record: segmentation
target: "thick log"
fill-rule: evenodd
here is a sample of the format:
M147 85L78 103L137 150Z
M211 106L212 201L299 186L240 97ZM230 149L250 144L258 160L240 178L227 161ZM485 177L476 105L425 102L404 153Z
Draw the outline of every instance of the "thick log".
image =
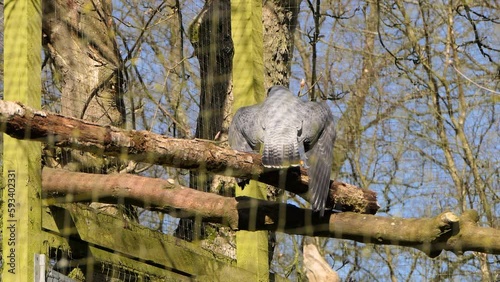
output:
M343 213L326 212L324 217L319 216L319 212L299 208L292 205L247 198L239 198L225 197L180 186L171 180L155 179L133 175L100 175L80 173L48 168L44 168L42 174L42 189L49 202L54 201L96 201L108 203L128 203L147 208L155 208L168 212L174 216L197 216L206 221L225 224L235 230L270 230L293 234L348 239L364 243L398 245L419 249L431 257L435 257L445 250L460 254L466 251L475 251L493 254L500 254L500 229L477 226L478 218L477 212L469 210L459 217L450 212L443 213L433 218L392 218L347 212Z
M36 140L52 146L70 148L93 153L102 156L110 156L147 163L157 164L186 169L207 171L213 173L241 178L252 179L281 188L296 194L306 194L308 187L307 171L303 169L290 169L285 173L278 171L265 169L262 165L260 155L240 152L220 147L215 142L204 140L175 139L146 131L125 130L110 126L103 126L83 120L63 116L47 112L35 110L18 103L4 101L0 101L0 130L15 138ZM326 205L344 211L375 214L379 207L376 198L376 193L367 189L361 189L353 185L335 181L330 181L330 196ZM282 182L287 183L283 188Z

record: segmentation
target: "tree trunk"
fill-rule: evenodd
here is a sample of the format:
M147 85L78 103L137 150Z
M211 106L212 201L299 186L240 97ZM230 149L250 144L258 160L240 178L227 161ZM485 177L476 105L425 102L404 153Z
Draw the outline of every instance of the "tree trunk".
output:
M294 33L297 25L297 21L299 10L301 0L293 0L289 1L279 0L274 0L270 1L264 1L263 9L264 43L264 64L265 72L264 83L266 88L275 85L279 85L288 86L290 82L291 70L291 64L293 56L294 37Z
M125 120L125 110L122 98L123 90L122 67L118 49L114 37L114 27L111 14L111 0L71 2L63 1L50 1L44 2L43 31L45 35L45 44L55 69L54 76L58 78L61 88L61 113L66 116L76 117L105 125L122 126Z
M231 83L232 61L234 51L231 33L231 23L230 2L227 0L208 0L199 15L191 25L190 30L197 29L198 38L191 38L193 46L200 65L201 86L200 93L200 110L197 122L196 137L206 139L213 140L218 133L229 126L224 122L230 112L228 105L228 98L231 93Z
M114 37L114 28L111 1L107 0L72 2L58 0L56 1L44 1L43 6L43 22L44 44L53 67L53 78L60 87L61 102L60 110L63 115L87 120L103 125L111 125L121 127L125 125L125 108L122 95L125 86L123 79L123 66ZM50 147L45 153L45 164L52 167L57 167L61 166L68 170L101 173L107 173L119 170L122 162L117 158L108 158L98 155L70 150L55 151ZM123 210L108 206L104 207L100 205L96 208L103 208L114 214ZM124 212L134 218L134 211L130 208Z
M201 83L200 96L200 111L197 119L196 138L212 140L226 136L230 121L229 117L231 102L231 84L232 62L234 51L231 33L231 23L230 2L226 0L207 0L202 10L189 27L189 36L199 62ZM214 193L227 193L227 187L233 180L227 177L210 175L205 170L190 172L190 184L192 188L203 191L210 191ZM192 218L185 218L180 220L174 235L189 241L203 239L207 228L212 228ZM206 247L234 258L234 249L231 243L217 244L206 242L201 243ZM228 234L220 235L213 241L232 241L230 231L224 232L221 228L220 232Z

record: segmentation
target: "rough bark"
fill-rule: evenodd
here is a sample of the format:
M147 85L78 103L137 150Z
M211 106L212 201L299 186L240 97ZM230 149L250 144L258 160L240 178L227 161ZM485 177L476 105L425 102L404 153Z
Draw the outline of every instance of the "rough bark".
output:
M275 186L279 186L281 172L274 170L267 170L262 166L260 155L240 152L233 150L219 147L213 142L201 140L188 140L171 138L146 131L139 131L125 130L109 126L103 126L77 119L32 109L14 102L0 101L0 130L15 138L35 140L48 143L52 146L70 148L101 155L121 157L139 162L159 164L187 169L208 171L213 173L242 178L255 179L261 182ZM379 209L375 192L365 189L360 189L355 186L331 180L331 191L328 204L344 211L351 211L374 214ZM306 193L308 189L308 182L307 171L302 169L291 170L286 171L286 190L298 194Z
M43 21L44 43L56 72L54 76L58 77L61 88L61 114L68 116L76 117L103 124L121 126L125 120L122 92L121 58L114 37L114 29L111 12L111 1L107 0L95 1L57 1L44 1L43 8Z
M231 85L232 63L234 51L231 33L231 9L229 0L210 0L205 2L203 9L190 25L189 30L189 36L200 66L200 79L201 83L200 94L200 110L198 116L195 137L210 140L214 140L216 136L222 132L226 132L229 125L228 119L231 108ZM221 183L228 180L208 174L204 171L190 171L190 186L195 189L217 193ZM193 219L181 219L174 235L187 240L201 239L205 228Z
M57 0L43 2L43 22L44 46L50 59L48 62L53 65L52 77L60 87L61 102L60 109L62 115L79 118L105 125L123 126L125 121L125 109L122 96L124 85L122 72L123 68L118 48L114 39L114 28L111 13L111 0L70 2ZM46 164L56 168L61 166L74 171L89 171L107 173L110 168L116 169L117 163L109 160L103 160L90 154L82 154L76 151L64 151L45 150L45 156Z
M43 1L43 22L44 44L50 62L53 66L53 76L60 87L61 100L60 109L63 115L84 119L103 125L111 125L121 127L125 125L125 107L122 95L125 87L123 76L124 68L115 39L115 32L112 14L112 0L72 1L55 0L57 1ZM44 153L45 164L54 167L61 167L74 171L90 171L98 173L110 173L122 169L123 164L116 158L103 159L95 155L67 149L63 150L55 150L51 148L47 148ZM95 206L91 205L114 214L125 212L124 216L136 220L136 214L132 207Z
M392 218L346 212L342 213L326 212L324 217L311 210L298 208L292 205L241 197L237 198L225 197L180 186L172 180L155 179L132 175L100 175L80 173L48 168L44 168L42 174L42 188L45 195L52 201L96 201L112 203L123 202L149 208L158 208L178 217L197 215L204 220L224 224L235 230L271 230L294 234L329 237L353 240L364 243L396 245L417 248L433 258L445 250L460 254L466 251L475 251L493 254L500 254L500 229L477 226L479 218L476 211L468 210L459 217L450 212L445 212L433 218ZM249 224L249 218L254 218L254 224Z
M291 69L291 64L293 56L294 34L297 24L297 19L301 0L284 1L282 0L273 0L271 1L264 1L263 8L263 15L262 19L264 28L263 42L264 48L264 53L265 83L266 88L275 85L288 85L290 81Z
M197 34L196 38L190 38L195 49L195 53L199 61L200 67L201 88L200 91L200 112L197 121L196 137L213 140L218 132L223 131L223 122L230 111L230 106L227 101L231 91L231 83L232 61L234 53L231 31L230 10L231 12L230 2L226 0L211 0L205 2L203 9L190 27L191 32Z

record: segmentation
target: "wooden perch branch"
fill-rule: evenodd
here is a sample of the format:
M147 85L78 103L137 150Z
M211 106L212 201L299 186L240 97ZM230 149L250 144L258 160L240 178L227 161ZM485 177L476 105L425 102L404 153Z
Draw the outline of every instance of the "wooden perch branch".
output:
M326 213L323 218L316 212L291 205L247 198L231 198L203 192L177 185L173 181L130 175L100 175L80 173L48 168L43 168L42 185L44 194L49 195L49 200L55 201L54 196L63 196L58 200L75 201L96 201L110 203L131 203L137 206L159 208L172 212L181 211L187 212L186 216L195 214L204 220L224 224L236 230L271 230L294 234L347 239L365 243L398 245L416 248L433 257L438 255L443 250L461 253L468 251L476 251L500 255L500 229L481 227L477 225L478 217L477 212L470 210L459 217L450 212L443 213L433 218L411 219L381 217L354 213ZM254 223L249 225L250 214L257 215Z
M102 155L113 156L135 161L149 163L165 165L184 169L203 170L213 173L242 178L255 179L264 183L279 187L280 177L280 171L265 170L261 163L261 155L244 153L229 149L219 147L213 142L201 140L191 140L171 138L146 131L139 131L125 130L109 126L103 126L82 120L63 116L47 112L35 110L21 104L7 101L0 101L0 130L15 138L36 140L53 146L70 148ZM331 181L330 196L327 205L346 211L374 214L379 208L375 192L341 182ZM286 190L298 194L305 194L308 189L308 179L306 170L291 169L286 172Z

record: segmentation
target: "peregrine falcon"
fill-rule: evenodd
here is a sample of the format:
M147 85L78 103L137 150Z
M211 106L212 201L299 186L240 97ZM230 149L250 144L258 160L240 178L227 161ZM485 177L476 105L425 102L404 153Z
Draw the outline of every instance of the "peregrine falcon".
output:
M312 207L323 216L329 189L329 184L333 158L333 147L336 136L333 116L325 102L305 102L295 96L286 88L282 86L273 86L268 90L266 100L262 103L256 105L240 108L236 113L230 126L228 140L232 149L245 152L257 152L262 151L262 162L265 167L278 168L283 168L302 165L308 169L310 194Z

